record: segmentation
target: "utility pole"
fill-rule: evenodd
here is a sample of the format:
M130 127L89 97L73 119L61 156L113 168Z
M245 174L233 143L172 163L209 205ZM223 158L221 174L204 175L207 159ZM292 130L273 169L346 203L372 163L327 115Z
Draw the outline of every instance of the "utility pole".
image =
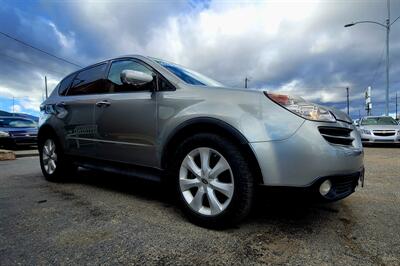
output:
M395 107L396 105L395 112L395 118L396 120L399 119L398 114L398 96L396 91L396 103Z
M365 94L365 109L367 112L367 116L370 116L371 114L372 107L371 98L371 86L370 86L366 89Z
M47 83L47 76L45 76L45 92L46 100L48 98L48 94Z
M390 68L389 61L389 39L390 25L391 27L390 20L390 0L387 0L387 5L388 17L386 20L386 98L385 115L388 116L389 114L389 66Z
M15 97L13 96L12 110L13 116L15 116L14 106L15 104Z
M350 88L346 87L347 97L347 113L349 116L349 89Z
M247 77L245 77L245 88L249 87L248 86L248 81L249 81L251 80Z

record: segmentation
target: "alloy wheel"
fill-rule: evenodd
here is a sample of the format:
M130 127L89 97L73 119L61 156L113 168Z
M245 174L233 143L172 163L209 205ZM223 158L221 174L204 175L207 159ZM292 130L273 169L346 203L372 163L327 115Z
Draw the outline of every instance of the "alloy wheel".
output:
M214 216L219 214L227 208L232 199L234 191L234 180L231 167L226 159L218 152L211 148L205 147L201 147L193 150L184 158L180 168L179 177L179 187L185 201L190 208L197 213L208 216Z
M57 161L56 146L53 140L51 139L47 139L44 144L42 152L42 160L44 168L47 174L51 175L55 172L57 165Z

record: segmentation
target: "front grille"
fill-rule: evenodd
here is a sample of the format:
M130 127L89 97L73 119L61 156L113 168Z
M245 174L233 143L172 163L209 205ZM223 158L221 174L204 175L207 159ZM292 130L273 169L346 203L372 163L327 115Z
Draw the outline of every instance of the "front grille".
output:
M319 130L321 134L324 138L325 140L332 144L350 146L354 140L354 138L350 136L352 129L337 127L319 127Z
M13 137L36 137L37 135L37 133L21 132L10 132Z
M393 136L395 135L395 131L390 131L378 130L374 130L373 133L376 136Z

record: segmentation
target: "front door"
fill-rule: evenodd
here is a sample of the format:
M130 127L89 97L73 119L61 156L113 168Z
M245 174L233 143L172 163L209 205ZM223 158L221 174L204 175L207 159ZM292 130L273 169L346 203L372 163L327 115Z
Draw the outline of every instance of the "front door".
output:
M127 85L121 82L120 75L123 70L133 70L143 72L154 75L153 71L142 63L132 59L125 59L123 60L117 60L112 62L106 79L109 93L99 100L95 108L94 115L98 133L97 140L98 143L97 156L102 159L129 163L146 166L155 166L156 162L156 112L156 79L152 82L139 86Z

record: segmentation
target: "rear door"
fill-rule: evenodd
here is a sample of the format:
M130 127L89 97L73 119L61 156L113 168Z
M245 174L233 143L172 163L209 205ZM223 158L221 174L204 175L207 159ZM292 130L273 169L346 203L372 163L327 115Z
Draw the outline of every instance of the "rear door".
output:
M134 70L153 75L155 75L154 71L149 67L141 62L133 59L120 59L111 62L106 80L109 93L99 100L94 112L98 135L98 142L99 144L97 154L99 158L109 160L129 163L146 166L154 166L156 163L156 97L155 93L156 89L156 76L153 82L138 86L126 85L121 82L120 75L123 70Z
M67 116L63 119L65 122L66 144L66 152L71 154L90 157L96 157L96 144L97 128L94 122L94 108L97 101L98 97L106 92L106 89L104 79L107 67L107 63L101 63L85 69L76 74L69 89L65 92L66 96L61 98L64 100L58 104L60 108L65 108Z

